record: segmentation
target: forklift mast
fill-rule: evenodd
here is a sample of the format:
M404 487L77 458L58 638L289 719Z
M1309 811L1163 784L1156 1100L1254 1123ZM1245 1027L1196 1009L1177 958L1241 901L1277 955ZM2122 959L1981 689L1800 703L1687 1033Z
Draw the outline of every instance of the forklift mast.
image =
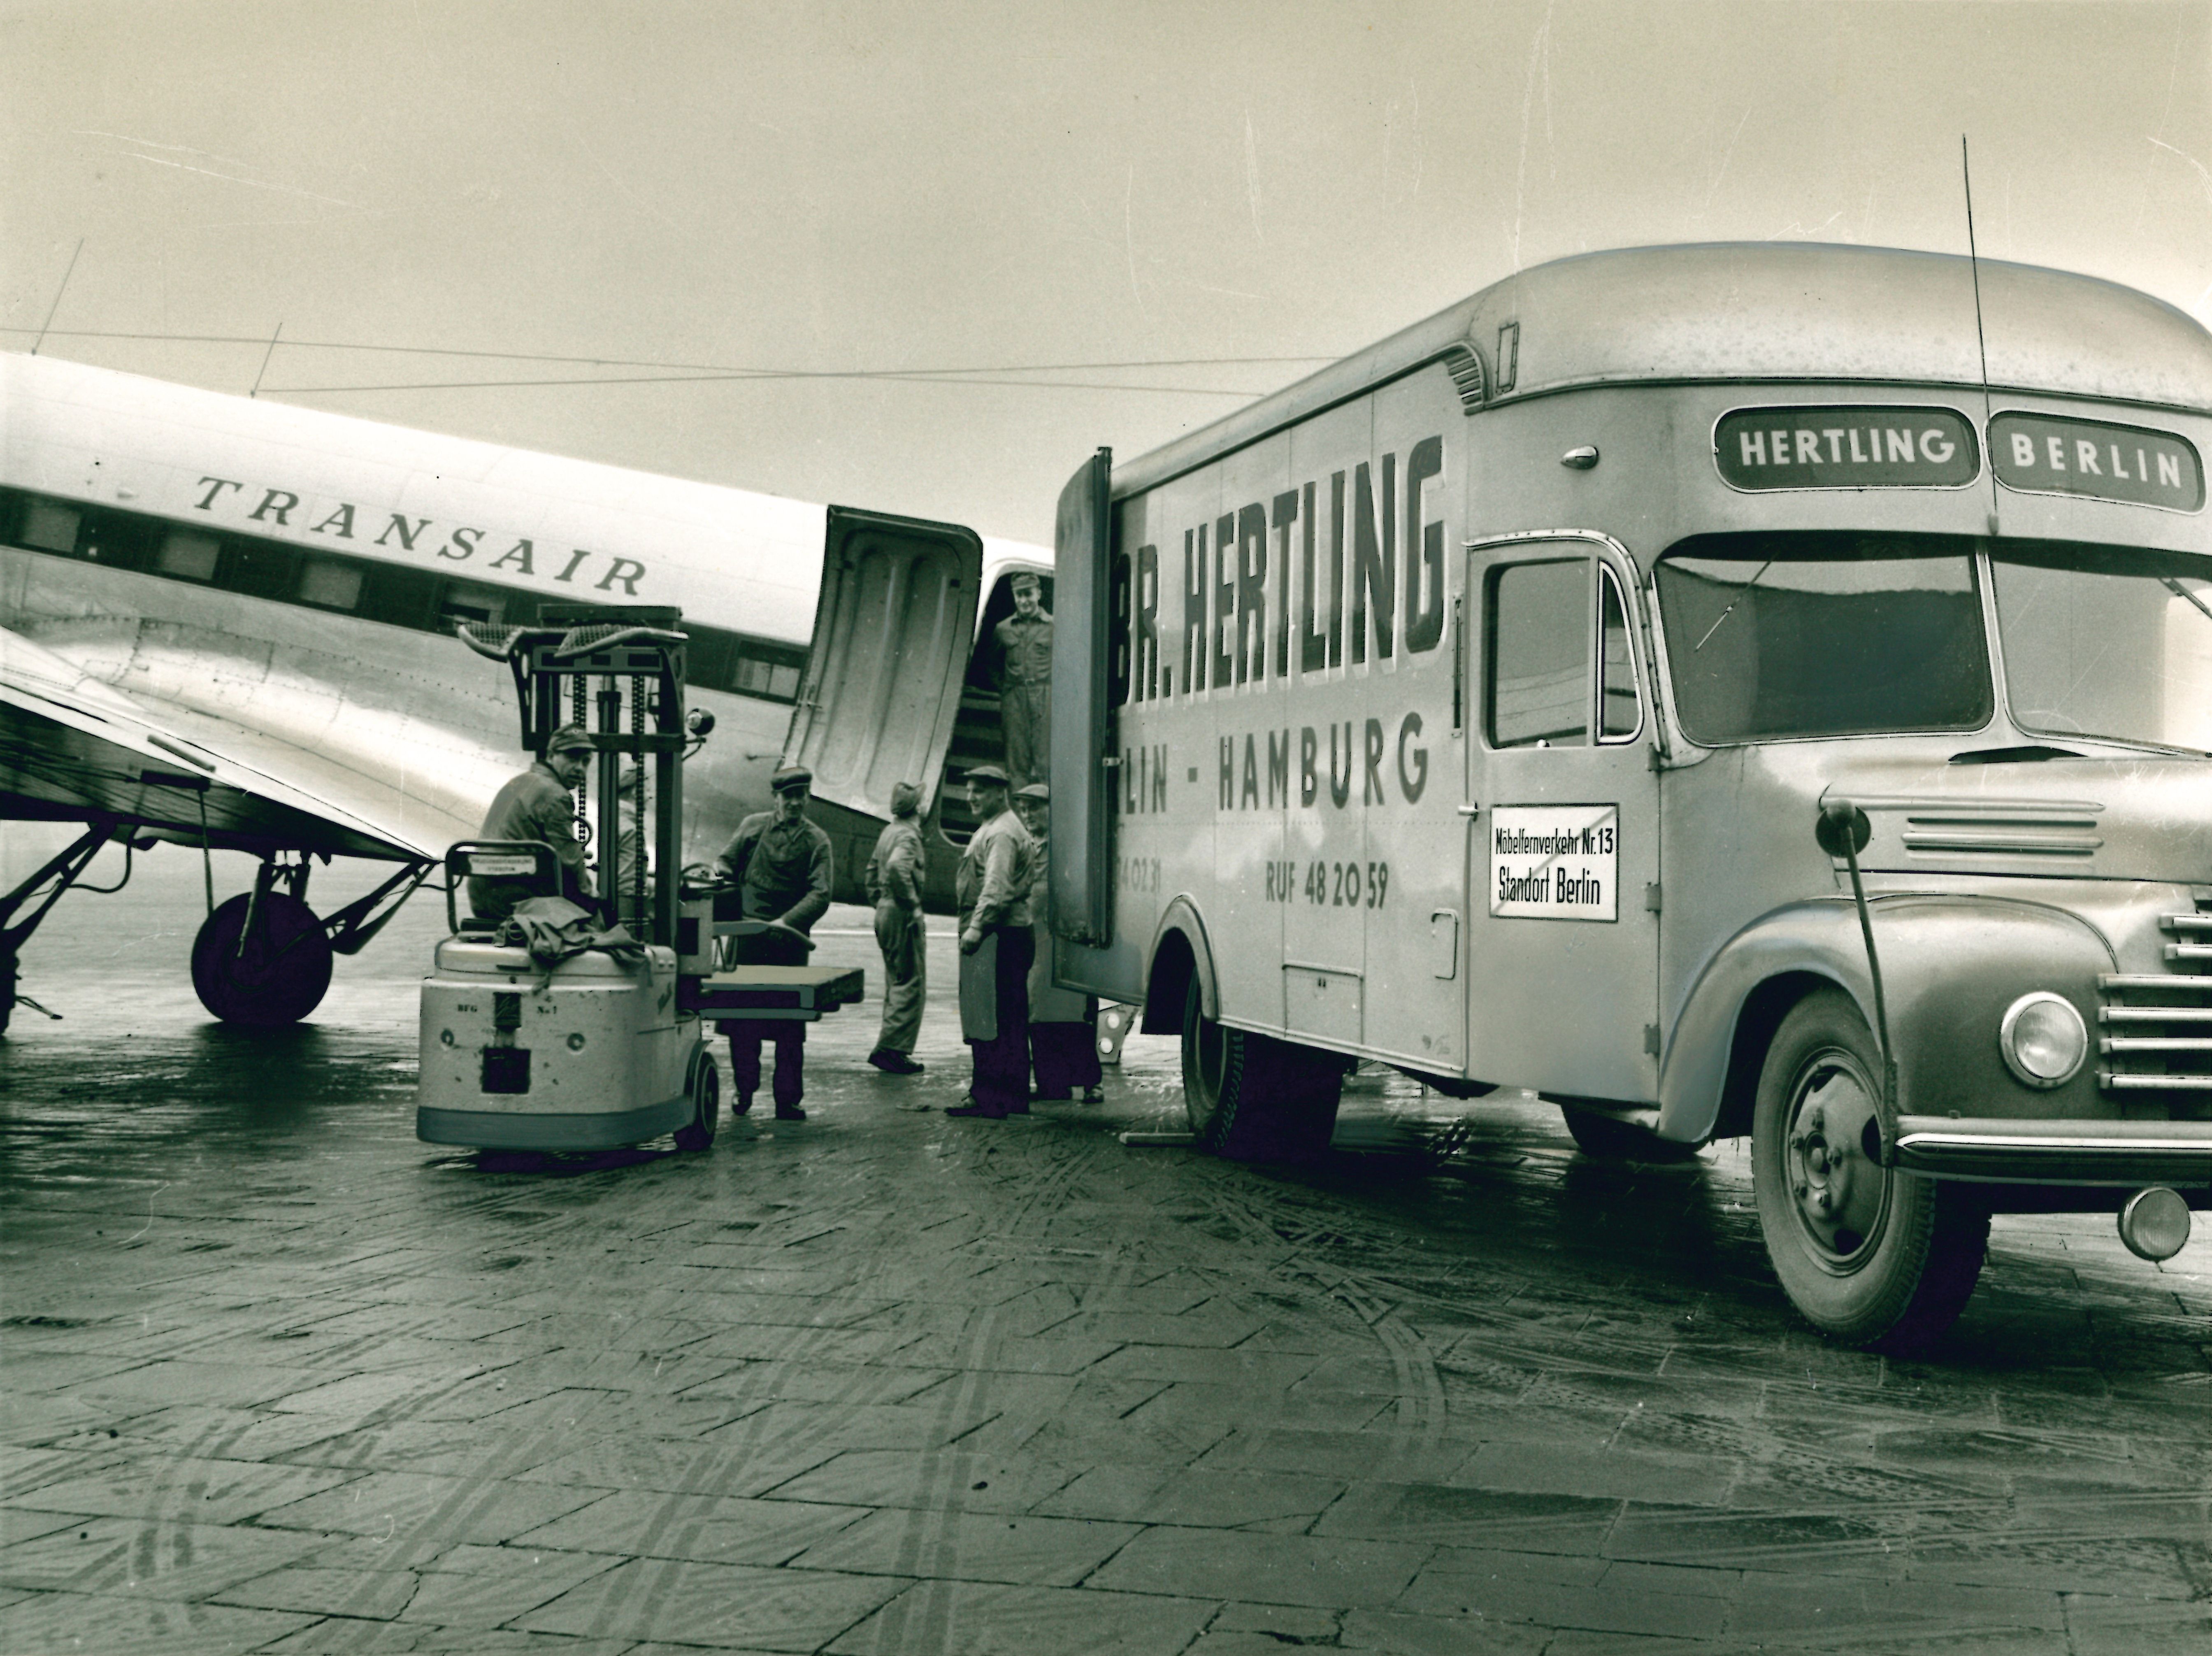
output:
M520 697L523 746L542 756L553 733L565 723L584 727L593 740L595 765L584 791L592 801L596 892L612 898L641 941L674 948L678 936L683 802L682 761L688 738L684 698L687 639L678 607L637 606L548 606L534 624L514 629L503 649ZM637 820L643 837L626 892L618 889L621 880L619 787L625 764L637 773Z

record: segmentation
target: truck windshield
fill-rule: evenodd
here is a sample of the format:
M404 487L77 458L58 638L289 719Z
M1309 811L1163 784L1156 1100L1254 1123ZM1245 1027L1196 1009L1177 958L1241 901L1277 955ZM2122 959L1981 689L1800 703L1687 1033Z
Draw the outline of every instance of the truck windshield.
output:
M2212 560L2197 556L2066 542L1998 542L1989 547L2011 714L2022 730L2056 737L2091 736L2200 752L2212 750Z
M1704 746L1893 731L1975 730L1990 720L1994 699L1978 588L1975 542L1965 537L1816 532L1701 535L1677 544L1656 565L1659 600L1678 711L1686 734Z

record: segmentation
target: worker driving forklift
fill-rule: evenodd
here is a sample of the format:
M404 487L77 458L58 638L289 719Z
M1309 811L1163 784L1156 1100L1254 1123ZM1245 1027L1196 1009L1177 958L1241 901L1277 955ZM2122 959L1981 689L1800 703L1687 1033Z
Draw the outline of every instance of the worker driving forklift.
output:
M720 1075L703 1032L708 1020L733 1036L742 1025L801 1025L862 995L860 969L748 964L715 971L715 939L763 930L738 912L739 893L719 883L686 884L681 878L682 758L711 730L711 715L684 713L685 635L673 607L596 606L548 610L533 626L460 629L471 649L508 666L520 705L522 747L544 757L503 789L489 822L514 836L459 842L447 852L449 936L439 943L422 992L417 1136L428 1142L506 1150L599 1150L674 1132L678 1148L696 1152L712 1145L720 1110ZM566 816L570 778L589 782L580 834ZM590 904L596 891L603 910L526 901L565 894ZM454 894L465 880L475 912L465 921L455 912ZM584 851L597 849L596 880Z

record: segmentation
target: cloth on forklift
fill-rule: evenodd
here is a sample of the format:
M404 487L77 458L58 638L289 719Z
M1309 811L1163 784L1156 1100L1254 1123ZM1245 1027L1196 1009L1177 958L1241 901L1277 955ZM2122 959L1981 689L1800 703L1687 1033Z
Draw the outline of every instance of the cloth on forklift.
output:
M502 923L495 941L500 947L520 947L529 952L533 965L546 974L546 982L562 961L588 950L600 949L626 965L640 965L646 959L644 948L623 926L604 926L590 913L564 898L539 896L521 901Z

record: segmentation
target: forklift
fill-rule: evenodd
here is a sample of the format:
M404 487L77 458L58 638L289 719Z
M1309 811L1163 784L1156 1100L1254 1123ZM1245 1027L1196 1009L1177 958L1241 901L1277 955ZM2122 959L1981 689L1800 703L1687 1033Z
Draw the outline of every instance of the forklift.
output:
M600 922L623 924L634 946L590 947L542 966L520 943L501 941L502 923L459 915L455 897L470 875L526 882L538 895L560 894L560 868L551 847L538 841L459 841L444 857L448 927L421 991L417 1137L426 1142L511 1151L592 1151L631 1145L668 1133L688 1153L710 1148L719 1121L721 1080L704 1030L735 1019L811 1020L862 998L860 968L743 965L716 971L716 941L765 928L742 917L735 889L682 880L683 759L714 728L712 713L684 709L686 637L676 607L548 606L533 625L459 628L468 647L508 667L520 705L522 748L538 755L563 723L586 728L595 750L579 805L579 837L593 852ZM637 836L626 878L622 854L624 768L635 793Z

